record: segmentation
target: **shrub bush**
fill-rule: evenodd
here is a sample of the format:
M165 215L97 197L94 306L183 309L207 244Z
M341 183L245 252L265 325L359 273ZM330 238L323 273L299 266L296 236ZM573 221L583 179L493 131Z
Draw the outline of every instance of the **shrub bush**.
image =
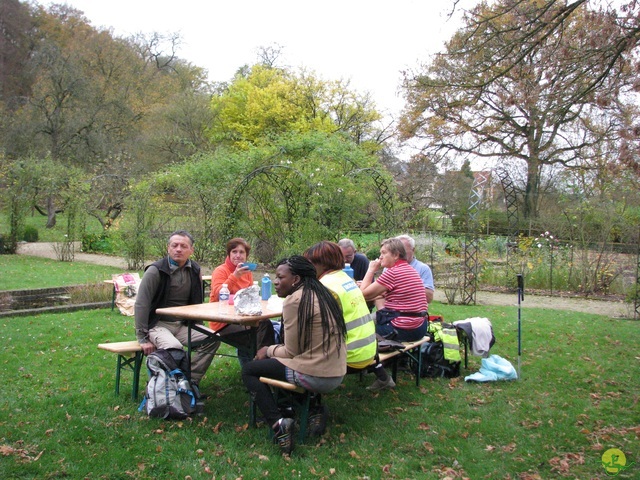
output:
M103 232L99 233L85 233L82 237L82 251L88 253L114 253L115 251L114 245L112 239L108 234Z
M39 239L39 232L37 228L29 225L24 228L22 239L27 242L37 242Z

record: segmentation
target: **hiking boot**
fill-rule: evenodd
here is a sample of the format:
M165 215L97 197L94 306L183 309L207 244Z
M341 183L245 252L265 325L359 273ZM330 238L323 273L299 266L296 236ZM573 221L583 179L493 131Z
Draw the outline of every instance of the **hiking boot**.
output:
M294 447L295 421L291 418L281 418L274 432L274 442L277 442L283 455L290 455Z
M366 388L368 390L374 392L380 391L386 389L393 389L396 385L391 376L388 376L387 381L381 381L380 379L376 379L372 385Z
M307 434L311 437L320 436L325 433L326 427L329 411L327 405L321 405L310 409L307 425Z

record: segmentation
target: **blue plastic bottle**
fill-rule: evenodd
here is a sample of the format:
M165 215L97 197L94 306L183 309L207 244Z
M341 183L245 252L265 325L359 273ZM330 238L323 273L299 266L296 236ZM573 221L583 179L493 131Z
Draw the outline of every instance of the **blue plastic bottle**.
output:
M351 267L349 263L346 263L344 268L343 271L352 278L354 278L354 271Z
M271 296L271 287L272 283L270 278L268 274L266 273L265 273L262 279L261 292L261 296L262 300L268 300Z

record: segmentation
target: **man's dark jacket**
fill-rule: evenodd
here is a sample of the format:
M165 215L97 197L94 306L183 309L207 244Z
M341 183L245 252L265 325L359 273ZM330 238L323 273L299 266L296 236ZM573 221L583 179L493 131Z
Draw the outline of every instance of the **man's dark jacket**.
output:
M160 286L156 292L151 302L150 308L149 329L153 328L158 323L159 317L155 312L157 308L162 308L167 306L167 302L170 289L170 279L171 271L169 261L169 257L167 256L146 267L145 272L150 266L154 266L159 270L161 281ZM191 291L187 305L203 303L203 292L202 283L200 277L201 267L195 262L190 260L191 267L189 268L191 279Z

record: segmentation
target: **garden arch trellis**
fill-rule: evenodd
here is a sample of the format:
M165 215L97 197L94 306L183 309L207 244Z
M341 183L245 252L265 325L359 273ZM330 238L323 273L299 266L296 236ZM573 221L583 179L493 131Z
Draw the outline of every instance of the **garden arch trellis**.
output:
M476 300L478 265L478 236L479 228L478 215L481 203L484 196L484 190L490 179L487 175L479 175L474 178L474 183L470 192L470 200L468 210L468 220L465 238L464 259L464 271L462 293L462 304L475 304ZM507 212L509 235L507 246L507 267L516 274L523 273L517 270L510 258L511 249L517 247L517 240L519 233L519 222L516 190L512 180L506 168L500 167L490 171L498 176L505 195L505 204ZM639 232L636 265L636 279L634 297L634 319L640 319L640 234Z
M478 261L479 227L478 215L484 196L485 189L494 172L500 180L504 192L509 228L509 236L507 250L507 262L508 268L512 268L509 255L510 249L515 245L519 231L519 227L516 191L508 171L503 167L499 167L485 174L482 172L474 177L474 182L471 189L465 238L462 291L462 303L467 305L476 303L477 282L479 269Z
M229 202L229 207L224 224L224 228L228 235L238 235L237 222L240 203L245 193L256 181L260 180L261 184L265 181L270 185L278 190L284 202L285 211L283 228L288 236L287 240L293 244L294 239L296 219L309 213L311 196L316 190L306 175L289 165L273 164L257 168L245 176L233 192ZM392 231L396 225L394 213L394 200L389 182L377 169L369 167L359 168L357 164L350 159L345 160L355 168L347 172L346 176L356 178L364 176L371 179L375 186L375 193L383 213L385 230Z
M376 189L376 195L381 206L385 219L385 231L394 231L396 227L396 221L394 212L395 208L394 207L393 196L389 185L386 180L377 169L369 167L365 168L358 168L348 173L349 176L356 177L361 174L367 174L374 182Z
M298 214L309 210L309 199L314 189L312 185L302 173L293 167L275 164L260 167L254 170L244 177L240 184L236 187L229 202L229 210L225 220L225 231L236 236L237 214L240 202L245 192L256 178L264 178L271 185L276 186L282 196L285 203L285 223L290 233L293 231L292 226Z

